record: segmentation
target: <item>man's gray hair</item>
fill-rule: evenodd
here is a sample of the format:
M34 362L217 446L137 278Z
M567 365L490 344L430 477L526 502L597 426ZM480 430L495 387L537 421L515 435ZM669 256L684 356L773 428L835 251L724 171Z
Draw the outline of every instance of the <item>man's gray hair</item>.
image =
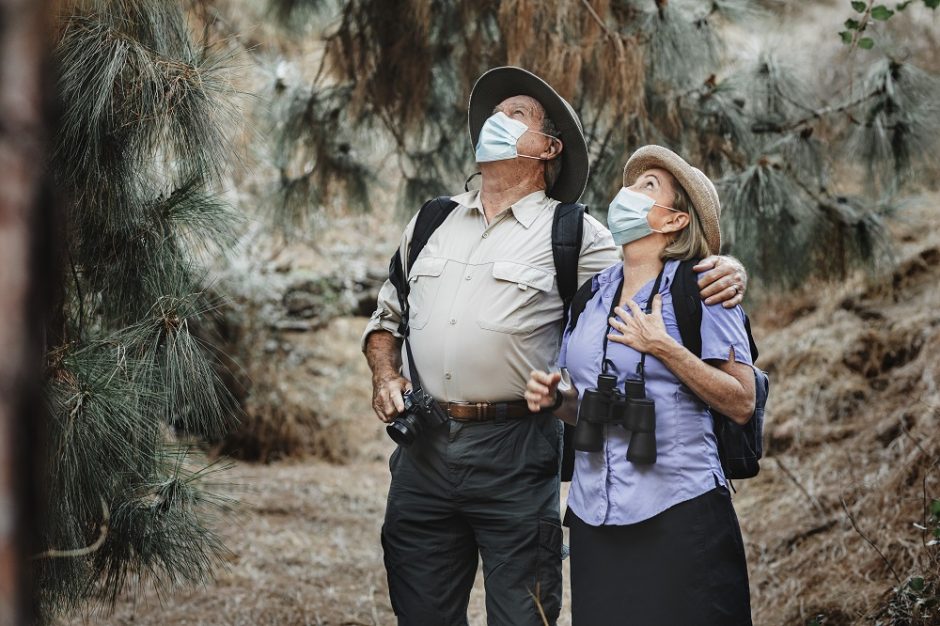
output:
M560 155L555 158L545 162L544 177L546 188L546 193L549 194L561 173L562 167L562 160ZM560 132L552 120L543 109L543 119L541 132L560 140Z

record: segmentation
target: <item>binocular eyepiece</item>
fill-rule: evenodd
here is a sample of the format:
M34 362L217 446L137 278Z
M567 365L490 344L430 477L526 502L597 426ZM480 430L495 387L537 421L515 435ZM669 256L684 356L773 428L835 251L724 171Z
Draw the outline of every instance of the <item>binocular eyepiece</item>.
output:
M605 424L621 424L631 435L626 457L628 461L638 464L654 464L656 459L655 420L655 402L646 397L644 380L640 379L627 379L622 394L618 388L616 376L601 373L598 377L596 388L584 390L578 420L574 434L573 443L576 450L595 452L603 450Z

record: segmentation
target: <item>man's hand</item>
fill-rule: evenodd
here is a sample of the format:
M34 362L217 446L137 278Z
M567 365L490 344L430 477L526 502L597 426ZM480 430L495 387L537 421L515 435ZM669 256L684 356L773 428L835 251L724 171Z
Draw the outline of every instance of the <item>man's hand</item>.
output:
M403 392L412 389L410 382L396 373L380 377L373 377L373 391L372 406L379 419L386 423L393 421L395 417L404 411Z
M532 371L528 380L524 397L531 412L536 413L555 404L558 385L561 379L561 374L557 372L551 373L540 371Z
M692 269L697 272L705 272L698 281L702 297L706 305L721 303L724 308L732 308L741 303L746 290L747 276L746 270L738 260L732 257L712 255L704 259Z

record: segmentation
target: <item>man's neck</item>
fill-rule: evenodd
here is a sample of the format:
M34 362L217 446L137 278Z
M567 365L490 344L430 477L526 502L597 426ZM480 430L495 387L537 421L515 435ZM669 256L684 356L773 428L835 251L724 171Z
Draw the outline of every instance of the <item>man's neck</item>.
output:
M503 211L521 199L535 192L545 189L544 176L541 170L529 171L522 171L517 167L497 167L503 163L481 164L482 180L480 196L487 222L489 222Z

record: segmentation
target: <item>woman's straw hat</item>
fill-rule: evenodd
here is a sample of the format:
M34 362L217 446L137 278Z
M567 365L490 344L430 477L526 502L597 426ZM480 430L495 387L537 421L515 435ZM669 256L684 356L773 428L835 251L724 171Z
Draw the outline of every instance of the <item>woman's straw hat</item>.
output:
M690 165L678 155L665 147L654 145L647 145L634 152L629 159L624 169L623 184L626 188L632 185L643 172L653 168L661 168L672 174L688 195L703 227L706 240L712 254L719 254L721 245L720 222L721 207L715 186L702 171Z

